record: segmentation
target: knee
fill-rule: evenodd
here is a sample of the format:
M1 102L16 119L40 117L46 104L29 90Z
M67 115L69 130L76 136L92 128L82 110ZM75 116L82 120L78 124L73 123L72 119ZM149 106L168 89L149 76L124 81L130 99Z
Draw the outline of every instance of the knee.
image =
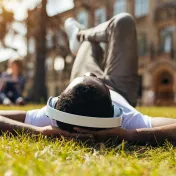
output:
M114 16L114 20L113 23L114 29L119 28L117 29L121 28L119 29L128 28L136 28L136 24L134 18L132 17L133 16L127 13L121 13L121 14Z

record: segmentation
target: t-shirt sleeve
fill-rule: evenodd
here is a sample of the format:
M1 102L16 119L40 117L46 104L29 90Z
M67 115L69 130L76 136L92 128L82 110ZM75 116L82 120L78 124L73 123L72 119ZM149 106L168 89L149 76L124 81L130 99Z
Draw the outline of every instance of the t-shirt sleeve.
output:
M150 128L152 127L151 122L151 117L144 115L137 110L128 103L127 100L118 93L114 91L110 90L111 97L114 107L120 108L123 110L122 121L122 128L127 129L131 129L146 128ZM116 112L116 109L114 108L114 112Z
M128 103L126 99L116 92L110 90L111 97L114 107L120 108L123 110L122 119L122 128L127 129L133 129L146 128L150 128L152 127L151 122L151 117L144 115L137 110ZM116 112L116 109L114 108L114 112Z
M40 127L49 126L49 125L53 126L57 126L56 121L51 119L47 116L46 115L46 106L41 109L32 110L27 112L26 115L25 121L24 123Z
M129 113L128 115L126 114L123 115L122 120L122 128L127 129L132 129L147 128L152 128L151 121L151 117L150 117L146 115L144 115L140 113Z

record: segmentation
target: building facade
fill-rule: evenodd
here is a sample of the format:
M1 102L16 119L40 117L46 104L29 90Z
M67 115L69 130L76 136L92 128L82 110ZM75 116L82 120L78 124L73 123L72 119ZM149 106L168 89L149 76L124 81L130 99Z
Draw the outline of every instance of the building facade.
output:
M175 51L176 43L176 4L175 0L101 0L74 0L75 7L50 18L50 23L47 30L47 39L48 57L46 63L47 75L47 82L49 95L58 95L65 87L69 82L70 73L74 59L68 48L68 43L63 26L65 20L69 17L73 17L88 28L95 26L110 19L113 16L123 12L127 12L133 15L136 21L138 41L139 63L139 74L140 78L139 91L139 98L141 103L145 105L150 105L154 104L159 105L168 105L176 103L176 49ZM30 62L29 67L31 67L31 74L32 76L33 65L35 57L35 28L30 28L28 35L28 58ZM35 13L40 9L34 9L29 16L30 18L35 17Z

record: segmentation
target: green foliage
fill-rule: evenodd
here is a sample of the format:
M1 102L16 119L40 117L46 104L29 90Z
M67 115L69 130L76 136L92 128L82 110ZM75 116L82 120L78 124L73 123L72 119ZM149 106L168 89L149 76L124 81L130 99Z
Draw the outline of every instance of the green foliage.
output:
M109 176L113 175L130 176L138 175L149 176L154 176L158 175L162 176L169 175L176 175L176 148L166 141L165 146L153 148L149 146L132 146L124 142L113 148L106 148L104 145L96 146L97 148L89 147L84 144L73 141L69 141L64 139L58 140L53 140L42 137L37 138L24 135L14 137L10 137L5 133L0 139L0 175L4 175L8 176L15 175L19 176L21 175L42 176L57 175L72 176L76 175L80 176L101 175ZM139 107L138 110L151 116L165 116L172 117L176 116L176 108L153 108L144 108ZM25 110L42 107L38 105L30 105L23 107L17 107L15 108ZM14 107L5 107L1 106L0 109L14 109Z

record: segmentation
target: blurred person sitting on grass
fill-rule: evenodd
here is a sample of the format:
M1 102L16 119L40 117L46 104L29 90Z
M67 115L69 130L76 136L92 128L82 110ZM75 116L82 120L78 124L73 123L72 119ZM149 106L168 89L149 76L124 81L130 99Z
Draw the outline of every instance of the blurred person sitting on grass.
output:
M159 117L157 118L152 118L139 112L134 108L137 103L138 76L137 72L138 68L137 42L136 33L136 26L133 17L126 13L122 13L122 14L115 16L107 22L103 23L96 27L86 30L77 22L73 19L68 19L65 23L65 28L69 38L70 49L76 56L71 75L71 82L59 97L52 98L51 104L53 108L67 113L100 118L105 117L113 118L118 116L119 108L123 110L121 127L109 129L82 128L53 120L46 115L46 106L40 109L31 110L26 112L22 111L0 111L0 127L1 131L5 132L7 131L15 133L15 130L23 130L27 133L42 134L49 136L59 137L61 135L67 137L78 137L87 139L92 138L99 140L105 140L111 138L116 138L132 142L138 142L142 144L148 143L155 144L163 144L166 139L171 142L176 142L176 119ZM105 53L100 45L100 42L106 43Z
M22 105L24 104L24 100L22 96L25 84L25 80L23 76L22 75L22 63L21 59L10 59L8 62L8 67L7 71L2 73L0 76L0 103L4 105L9 105L13 104Z

